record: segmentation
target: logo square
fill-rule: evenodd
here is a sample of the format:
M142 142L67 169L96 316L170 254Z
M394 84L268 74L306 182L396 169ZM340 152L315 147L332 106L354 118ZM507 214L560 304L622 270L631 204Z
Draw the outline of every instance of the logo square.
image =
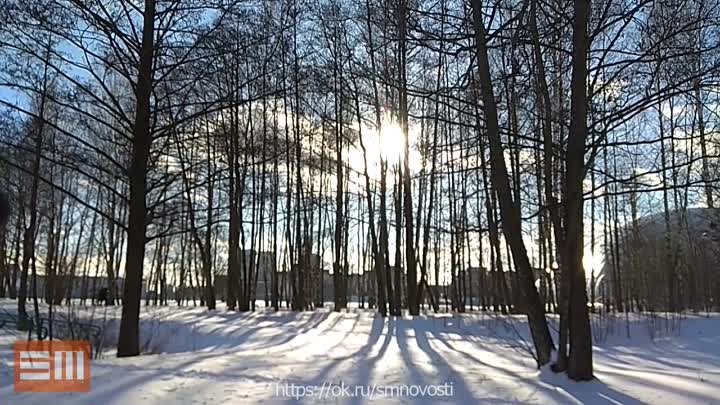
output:
M15 392L41 392L50 393L73 392L90 392L90 343L83 341L17 341L14 346L14 386Z

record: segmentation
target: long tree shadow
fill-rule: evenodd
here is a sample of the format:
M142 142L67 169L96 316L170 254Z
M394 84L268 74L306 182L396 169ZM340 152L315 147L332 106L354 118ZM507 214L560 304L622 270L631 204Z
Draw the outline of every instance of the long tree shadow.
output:
M442 356L431 346L427 334L429 333L428 322L414 322L410 319L399 323L396 332L396 336L403 360L412 376L410 380L413 384L430 385L452 384L452 397L433 397L429 396L413 398L414 403L424 403L433 404L441 402L462 404L477 403L477 400L465 380L448 362L446 358ZM409 343L407 338L408 330L412 330L418 347L430 360L433 376L428 379L418 370L418 366L409 351Z
M283 314L270 325L262 324L252 321L250 317L228 317L221 323L210 326L197 327L195 323L189 323L185 320L165 318L161 320L141 320L140 326L141 334L141 345L152 347L154 352L173 353L180 353L194 351L221 350L229 350L240 346L245 350L256 350L269 349L284 345L308 332L317 328L328 319L330 313L326 311L318 311L306 316L301 313ZM107 325L105 333L108 337L116 336L119 328L119 322L114 322ZM248 345L257 334L261 333L267 333L258 344ZM105 349L114 347L111 342ZM268 318L263 317L263 323ZM240 318L246 322L239 322Z
M217 353L208 353L204 355L195 356L189 360L175 365L171 371L164 367L151 368L143 367L124 366L124 373L120 375L115 374L112 367L106 369L102 366L100 374L94 373L91 384L92 388L90 392L82 395L82 403L93 404L107 404L118 403L128 392L135 391L142 387L143 383L167 377L171 372L181 376L181 370L210 358L217 357ZM3 391L3 397L12 399L6 403L44 404L57 402L60 397L72 398L73 394L43 393L13 394L7 395Z
M577 403L597 405L646 405L645 403L620 391L616 390L599 380L588 382L575 382L570 380L563 374L556 374L543 369L538 375L523 375L502 366L484 361L472 354L457 348L445 339L441 333L433 332L434 337L439 343L458 354L466 360L488 369L488 374L495 374L500 373L512 382L515 390L519 384L526 384L530 389L538 394L552 398L557 403ZM529 372L534 369L528 368Z
M372 376L378 364L382 363L382 360L389 346L395 332L396 322L395 317L389 317L387 320L387 332L380 348L375 356L369 357L370 351L368 350L361 354L364 356L362 367L360 367L358 375L354 382L355 386L370 386ZM362 404L366 398L359 396L355 396L350 399L350 404L355 405ZM385 318L380 317L376 317L375 321L380 320L384 323Z
M334 358L317 374L308 380L298 378L298 384L318 387L324 384L336 384L339 382L334 380L333 372L343 364L350 362L357 366L355 369L362 373L365 369L369 374L374 363L370 361L369 356L372 349L379 341L385 325L385 319L376 315L373 320L371 328L368 334L368 340L357 350L347 355ZM279 400L285 403L294 405L308 401L311 403L319 403L318 398L308 396L297 399L287 397ZM378 355L382 357L382 354L389 343L390 333L388 332ZM336 398L325 398L326 400L335 402ZM346 372L352 372L354 369L350 369ZM390 322L388 328L391 329ZM331 353L330 349L327 353Z
M559 403L563 399L567 402L568 397L578 403L584 404L603 405L651 405L615 389L598 379L588 382L577 382L570 380L565 374L556 374L548 370L543 370L540 375L539 381L545 383L540 389L545 393L550 394L558 399Z
M641 362L647 364L653 364L657 367L669 370L681 370L697 372L705 371L707 366L720 367L720 358L717 353L720 353L720 344L703 344L697 343L702 347L682 347L675 344L662 343L651 346L644 346L639 350L632 346L624 346L618 347L606 345L599 346L599 351L602 355L615 362L625 363L631 366L637 364L639 361L629 361L625 358L629 356L635 357ZM703 365L695 367L681 364L672 360L674 352L680 352L683 358L701 362Z

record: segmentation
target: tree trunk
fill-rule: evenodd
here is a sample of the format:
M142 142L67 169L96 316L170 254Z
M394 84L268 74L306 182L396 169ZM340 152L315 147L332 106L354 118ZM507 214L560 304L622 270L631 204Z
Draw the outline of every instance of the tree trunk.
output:
M407 266L406 272L407 294L407 303L410 315L419 315L419 304L417 291L418 287L417 272L417 260L415 249L412 190L412 185L409 161L409 131L407 105L406 52L406 0L400 0L398 9L400 86L399 95L399 116L403 139L403 170L402 187L404 199L403 203L405 226L405 259Z
M553 345L538 292L534 284L533 274L522 235L520 212L512 197L499 129L497 108L492 83L487 49L485 41L485 31L480 0L472 0L478 71L488 136L490 142L491 164L491 178L495 187L499 202L503 232L510 246L517 271L524 307L528 317L529 325L535 347L537 364L541 366L547 364L550 360L550 355Z
M567 277L572 282L569 299L569 337L570 349L567 374L573 380L591 380L593 376L592 353L592 340L587 303L586 279L583 265L584 237L584 229L583 214L584 210L583 183L585 175L585 146L587 134L587 55L589 44L587 29L590 4L589 0L575 0L575 6L571 90L571 124L567 149L564 223L564 242L563 277Z
M135 356L139 354L139 319L143 268L145 252L147 209L145 196L147 163L151 143L150 122L154 45L155 0L145 0L142 42L140 53L136 91L136 112L132 145L132 160L129 173L130 187L130 196L129 219L122 315L118 343L117 357Z

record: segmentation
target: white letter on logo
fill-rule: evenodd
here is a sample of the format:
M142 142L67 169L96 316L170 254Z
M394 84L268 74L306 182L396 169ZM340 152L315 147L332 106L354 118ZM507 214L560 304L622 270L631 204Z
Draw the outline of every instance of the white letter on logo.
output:
M49 359L50 355L49 352L25 351L20 351L20 357L21 361L19 366L20 370L41 370L46 372L40 373L35 372L29 373L20 373L19 379L25 381L50 381L50 364Z
M63 380L63 361L66 363L64 368L65 372L64 379L69 380L73 380L73 369L77 370L77 380L84 380L84 369L83 352L55 352L55 370L54 374L55 380ZM74 361L73 353L75 353L77 361Z

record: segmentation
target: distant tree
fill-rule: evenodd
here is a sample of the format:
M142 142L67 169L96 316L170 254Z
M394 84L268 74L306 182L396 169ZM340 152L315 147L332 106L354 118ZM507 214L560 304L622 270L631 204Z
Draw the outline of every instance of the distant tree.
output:
M4 235L5 231L5 227L7 223L10 216L10 206L8 198L5 193L0 193L0 231Z

